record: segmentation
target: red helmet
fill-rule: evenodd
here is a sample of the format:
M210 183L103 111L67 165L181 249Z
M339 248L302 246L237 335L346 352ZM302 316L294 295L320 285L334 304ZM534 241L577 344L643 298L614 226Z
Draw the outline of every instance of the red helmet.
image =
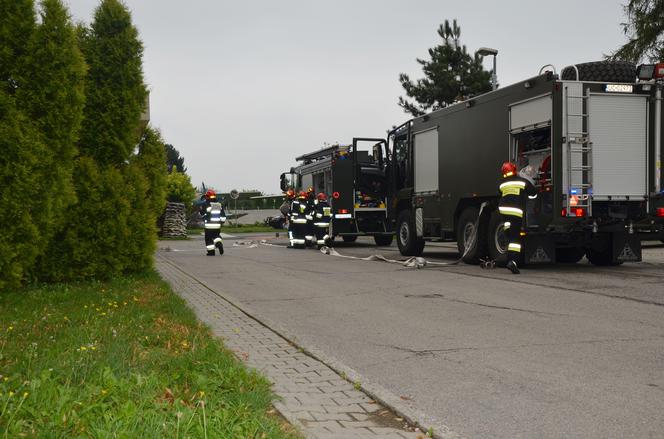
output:
M504 177L512 176L516 174L517 168L515 164L511 162L504 162L502 166L501 171Z
M326 194L321 192L317 194L317 199L321 201L326 201L327 199L327 198Z
M205 198L207 199L211 199L216 198L216 194L215 191L210 189L205 194Z
M306 198L307 196L307 195L304 191L300 191L298 195L299 198Z
M286 193L287 198L291 199L295 197L295 193L293 189L289 189Z

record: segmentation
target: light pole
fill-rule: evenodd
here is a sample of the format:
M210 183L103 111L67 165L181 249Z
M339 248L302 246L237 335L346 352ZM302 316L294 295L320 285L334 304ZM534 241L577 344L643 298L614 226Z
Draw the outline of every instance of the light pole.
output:
M498 50L491 48L481 47L476 53L483 57L489 55L493 55L493 60L492 83L492 90L496 90L497 86L496 63L496 59L498 52Z

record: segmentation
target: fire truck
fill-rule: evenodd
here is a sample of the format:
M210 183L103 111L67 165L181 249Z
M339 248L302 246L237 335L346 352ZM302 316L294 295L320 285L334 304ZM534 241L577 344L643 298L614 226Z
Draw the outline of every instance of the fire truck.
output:
M300 156L295 159L299 164L288 172L282 173L280 185L282 192L292 188L296 191L307 191L310 187L317 193L325 193L328 197L332 211L329 234L333 239L339 235L345 242L355 242L358 236L373 236L376 245L387 246L393 242L393 232L387 216L388 175L390 167L387 158L387 139L373 138L354 138L350 145L332 145Z
M400 252L404 255L421 255L426 241L455 241L466 262L475 263L486 256L501 263L505 261L507 244L503 220L497 210L501 163L512 160L520 167L532 165L539 171L536 180L537 196L528 200L522 233L523 263L578 262L585 255L594 265L612 265L641 260L641 236L663 236L664 200L661 183L662 112L661 105L664 64L635 66L629 63L604 61L568 66L558 75L552 66L544 66L537 76L412 119L390 131L388 137L391 166L389 216L393 220Z

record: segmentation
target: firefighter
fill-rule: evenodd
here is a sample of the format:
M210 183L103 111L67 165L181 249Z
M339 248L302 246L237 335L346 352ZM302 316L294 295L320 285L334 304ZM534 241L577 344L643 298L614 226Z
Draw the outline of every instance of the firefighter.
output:
M306 244L307 219L308 209L307 196L305 192L301 191L296 198L293 199L290 205L288 234L289 236L289 247L305 246Z
M329 240L329 226L331 218L331 208L327 200L327 195L321 192L317 196L316 200L314 202L313 219L316 241L316 243L319 248L324 245L327 245Z
M514 274L519 274L518 261L521 255L521 232L526 204L527 196L535 195L536 191L532 182L527 178L517 175L517 168L515 164L511 162L504 162L501 168L503 180L499 187L501 196L499 204L499 213L503 216L505 223L504 227L508 240L507 262L506 267Z
M205 237L205 243L208 256L215 256L215 250L216 248L221 256L224 252L223 241L220 235L221 225L226 221L226 216L222 204L217 199L216 193L212 190L208 190L202 198L203 202L200 207L200 215L204 217Z
M309 187L306 193L306 208L305 217L307 221L305 236L306 245L311 246L314 244L315 238L314 213L315 209L316 195L313 187Z

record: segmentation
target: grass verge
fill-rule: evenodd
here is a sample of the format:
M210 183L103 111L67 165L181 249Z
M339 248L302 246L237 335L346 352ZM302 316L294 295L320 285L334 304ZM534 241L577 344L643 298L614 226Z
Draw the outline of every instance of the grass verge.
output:
M247 370L195 317L193 313L155 272L111 281L52 285L0 293L0 437L117 437L284 438L293 439L299 436L271 412L272 395L268 381L253 371Z

